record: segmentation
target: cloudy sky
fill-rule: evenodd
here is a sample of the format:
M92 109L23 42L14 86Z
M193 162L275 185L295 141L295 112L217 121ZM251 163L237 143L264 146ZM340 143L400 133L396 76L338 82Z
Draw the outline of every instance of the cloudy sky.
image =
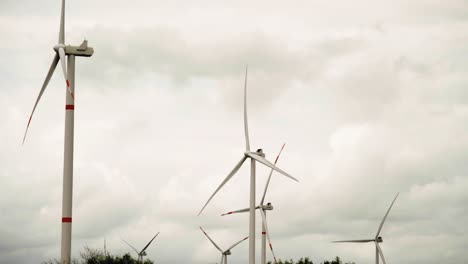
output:
M262 148L272 161L283 142L287 143L278 165L300 180L296 183L274 174L267 198L276 207L269 215L270 233L278 258L309 256L317 262L337 256L359 263L372 263L375 259L373 245L331 244L334 239L373 238L383 214L396 193L400 195L382 232L384 239L382 247L389 263L463 263L467 257L468 223L468 89L468 0L326 1L178 1L69 0L66 9L66 42L77 46L85 37L96 51L92 58L77 58L76 87L73 253L76 258L85 245L101 248L106 238L109 251L116 253L130 252L121 237L140 248L159 230L160 235L148 251L149 257L161 263L205 263L219 261L219 254L197 228L201 225L224 248L248 234L248 215L220 217L220 213L248 206L248 166L244 166L216 197L201 216L196 215L210 195L242 155L244 144L242 121L242 90L244 66L249 63L249 117L252 149ZM60 3L52 0L1 0L0 8L0 263L35 263L60 256L60 226L62 185L65 88L60 71L56 72L36 112L25 145L20 146L27 119L54 54L52 47L57 43ZM247 263L248 243L243 243L234 250L229 263ZM262 191L269 170L258 166L258 192Z

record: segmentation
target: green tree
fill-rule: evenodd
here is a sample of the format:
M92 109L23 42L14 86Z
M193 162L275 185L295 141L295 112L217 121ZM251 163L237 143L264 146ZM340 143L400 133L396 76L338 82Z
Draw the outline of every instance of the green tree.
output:
M302 257L296 261L292 260L293 259L282 261L284 260L279 259L277 263L278 264L314 264L312 260L311 261L309 257ZM322 264L343 264L342 260L337 256L334 260L329 261L327 260L320 263ZM357 264L354 262L347 262L344 264ZM269 261L268 264L273 264L273 262Z

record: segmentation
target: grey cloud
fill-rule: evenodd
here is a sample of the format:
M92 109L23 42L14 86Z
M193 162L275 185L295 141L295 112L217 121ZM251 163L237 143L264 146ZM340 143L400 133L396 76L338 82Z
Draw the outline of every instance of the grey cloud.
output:
M243 67L249 62L249 117L252 145L263 147L272 160L283 140L288 143L279 165L300 179L299 185L274 175L267 199L276 207L269 215L270 230L277 255L283 259L311 255L315 262L338 255L361 264L373 260L373 248L329 244L330 240L373 235L386 208L397 191L402 192L384 228L384 250L389 261L409 263L458 263L466 258L466 179L467 115L465 86L466 20L458 14L465 10L456 1L378 4L361 1L345 4L338 9L335 3L297 1L297 5L270 3L188 4L143 2L129 7L126 1L114 1L115 8L109 13L108 2L93 2L93 10L86 10L91 1L69 1L69 41L78 44L85 35L97 52L92 58L78 61L77 74L74 228L73 250L75 257L85 244L101 248L104 237L113 253L129 252L121 237L140 245L157 230L162 233L149 255L161 263L205 263L219 256L197 229L201 224L224 245L247 233L247 215L220 218L221 212L247 206L248 167L243 167L200 217L195 216L207 198L238 159L243 150L242 107ZM0 263L32 263L59 255L63 135L63 81L56 73L34 118L26 146L19 147L28 115L50 60L50 47L56 40L57 7L43 10L34 3L22 11L19 2L2 2L1 33L8 39L0 43L2 88L0 92L0 184L3 188L0 197ZM245 263L246 244L233 255L232 263ZM262 190L268 170L259 167L258 192ZM16 21L17 28L5 26Z

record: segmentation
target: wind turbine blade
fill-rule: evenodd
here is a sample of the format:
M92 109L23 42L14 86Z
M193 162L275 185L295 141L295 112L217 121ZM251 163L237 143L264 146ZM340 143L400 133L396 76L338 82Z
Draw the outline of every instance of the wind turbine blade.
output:
M261 205L265 204L264 203L265 198L267 190L268 189L272 174L274 170L272 168L269 175L269 176L266 183L262 198L260 204ZM286 143L284 143L281 148L275 160L274 165L276 166L278 160L284 148L285 144Z
M39 102L55 70L59 60L59 56L56 54L53 60L45 79L41 89L37 98L30 116L27 124L26 131L25 131L22 144L24 144L26 137L30 124L32 117Z
M218 250L222 253L223 253L222 249L213 241L203 229L204 228L200 227L201 230L205 235Z
M237 242L227 249L226 251L228 251L232 249L239 244L244 241L248 239L248 237L246 237L241 240Z
M382 260L383 264L386 264L386 262L385 258L383 254L383 252L378 243L376 242L375 242L377 249L378 252Z
M250 151L250 145L248 129L247 109L247 80L248 70L248 66L246 66L245 78L244 87L244 123L245 133L246 147L246 151Z
M123 239L122 238L123 242L124 242L136 252L139 257L140 255L140 254L138 250L129 243Z
M332 243L363 243L372 242L376 240L374 239L363 239L361 240L344 240L336 241L332 241Z
M244 156L233 169L223 181L218 187L205 204L198 214L199 216L211 200L222 187L228 182L239 169L242 165L246 159L246 157Z
M140 252L140 254L147 249L154 239L158 236L160 232L158 232L148 243Z
M240 213L249 212L250 209L249 208L245 208L245 209L238 210L229 212L221 215L222 216L233 214Z
M62 68L65 80L66 80L66 85L67 89L71 96L74 101L74 95L72 91L71 90L70 84L68 79L68 75L66 65L66 59L65 52L63 48L59 48L58 51L58 55L59 53Z
M266 217L264 212L262 208L260 208L260 212L262 217L262 223L265 229L266 234L270 249L274 259L275 263L277 263L277 260L275 255L274 252L271 241L269 234L269 232Z
M64 35L65 11L65 0L62 0L61 13L60 23L59 40L59 44L64 44L65 39Z
M397 194L392 202L385 215L381 222L376 235L376 239L378 237L384 224L384 222L385 222L388 215L392 207L396 200L399 195L399 193L397 193Z
M287 177L293 180L298 182L298 180L290 175L284 171L280 169L273 164L269 161L262 157L256 154L251 152L248 152L245 154L251 158L252 158L268 167L269 167Z

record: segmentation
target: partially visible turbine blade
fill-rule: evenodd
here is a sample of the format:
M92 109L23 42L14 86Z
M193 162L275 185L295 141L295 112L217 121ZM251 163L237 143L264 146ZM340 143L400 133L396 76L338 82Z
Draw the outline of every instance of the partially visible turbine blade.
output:
M148 243L141 251L140 254L147 249L154 239L158 236L160 232L158 232Z
M222 216L233 214L240 213L249 212L250 209L249 208L245 208L245 209L238 210L229 212L221 215Z
M269 161L262 157L256 154L251 152L247 152L246 155L267 166L287 177L293 180L298 182L298 180L290 175L284 171L280 169L273 164Z
M242 242L248 239L248 237L246 237L241 240L237 242L227 249L226 251L229 251L230 250Z
M392 207L396 200L399 195L399 193L397 193L397 194L392 202L380 224L380 225L376 234L376 238L378 237L384 224L384 222L385 222L388 215Z
M35 103L32 111L27 124L26 131L25 131L22 144L24 144L26 137L30 124L32 117L39 102L55 70L59 60L59 55L55 54L55 56L50 67L43 84Z
M74 95L72 91L71 90L70 84L68 79L68 75L66 65L66 59L65 52L63 48L59 48L58 51L58 55L59 53L62 68L64 76L66 83L66 85L67 89L71 96L74 101Z
M275 263L277 263L277 260L275 255L274 252L271 241L269 234L269 232L266 217L264 212L262 208L260 208L260 212L262 217L262 222L265 229L266 234L270 249L274 259Z
M62 0L61 13L60 23L59 38L59 44L64 44L65 39L64 34L65 28L64 30L65 18L65 0Z
M377 249L378 252L382 260L383 264L386 264L386 262L385 258L383 254L383 252L378 243L376 242L375 242Z
M363 239L361 240L344 240L336 241L332 241L332 243L363 243L372 242L376 240L374 239Z
M200 229L211 242L221 253L223 253L222 249L213 241L203 229L201 226Z
M140 256L140 252L134 247L129 243L123 239L122 238L123 242L124 242L135 251L138 255L139 256Z
M198 214L199 216L205 208L218 191L228 182L239 169L242 165L246 159L246 157L244 156L233 169L224 180L218 187L205 204Z
M269 176L266 183L262 198L260 204L261 205L265 204L264 203L265 198L267 190L268 189L271 178L273 171L273 169L271 169ZM281 148L275 160L274 165L276 166L278 160L284 148L285 144L286 143L284 143Z
M250 145L248 129L247 109L247 80L248 70L248 66L246 66L245 78L244 87L244 125L245 133L246 147L246 151L250 151Z

